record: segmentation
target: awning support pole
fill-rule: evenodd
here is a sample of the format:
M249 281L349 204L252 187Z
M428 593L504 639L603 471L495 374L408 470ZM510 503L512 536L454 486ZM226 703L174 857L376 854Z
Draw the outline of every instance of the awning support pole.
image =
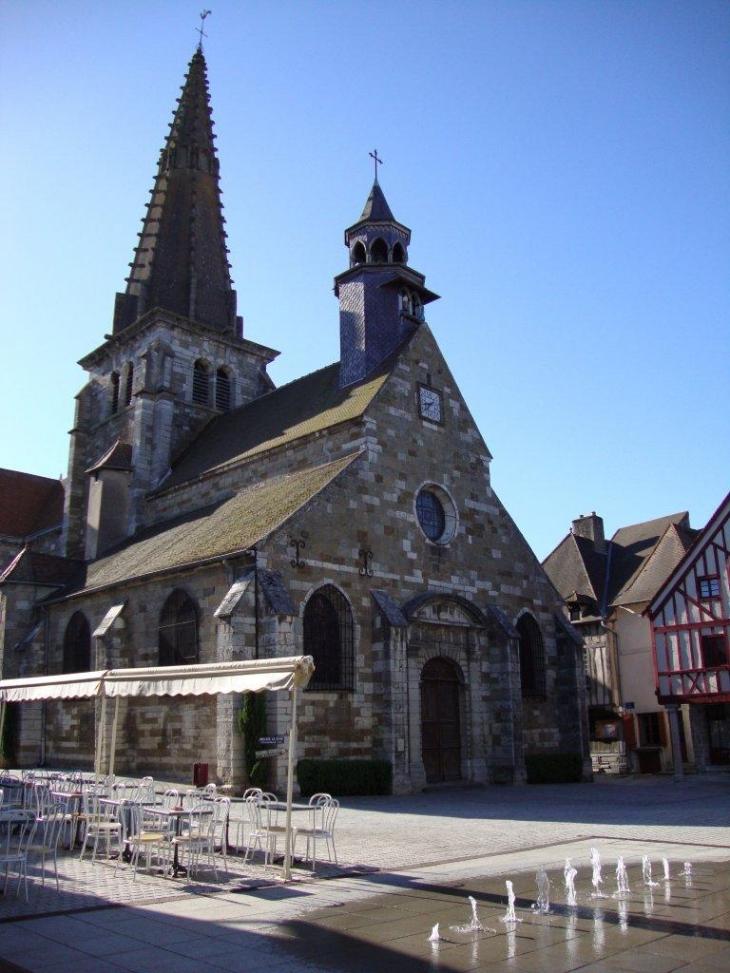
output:
M291 690L291 721L289 741L287 780L285 831L285 847L283 877L285 881L289 881L291 877L292 838L291 829L294 765L294 757L296 745L297 710L297 692L296 687Z
M0 703L0 753L2 753L2 747L4 728L6 712L6 703L3 699Z
M115 696L115 705L113 721L111 743L109 757L109 770L108 772L111 776L114 772L115 757L118 721L119 706L120 696Z
M99 729L96 738L95 769L95 775L98 780L101 775L101 769L102 765L105 731L106 709L106 696L102 696L101 704L100 721Z

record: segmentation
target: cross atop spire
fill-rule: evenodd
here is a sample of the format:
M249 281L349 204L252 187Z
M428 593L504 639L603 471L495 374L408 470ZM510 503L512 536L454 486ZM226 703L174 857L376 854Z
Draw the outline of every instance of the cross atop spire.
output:
M377 166L383 164L383 160L378 156L377 149L373 150L375 151L369 153L369 155L374 161L374 181L376 185L378 182L378 171Z
M200 14L200 26L196 30L199 34L198 50L203 51L203 37L207 36L204 31L204 20L213 12L210 10L203 10Z

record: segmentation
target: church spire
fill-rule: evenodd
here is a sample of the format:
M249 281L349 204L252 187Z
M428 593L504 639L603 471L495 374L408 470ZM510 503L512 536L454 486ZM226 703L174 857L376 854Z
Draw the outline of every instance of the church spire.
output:
M114 334L118 333L152 309L158 307L224 332L240 333L240 320L236 316L236 296L230 276L219 182L219 164L215 149L205 58L200 44L192 58L168 135L160 156L157 173L124 294L117 295L114 320Z

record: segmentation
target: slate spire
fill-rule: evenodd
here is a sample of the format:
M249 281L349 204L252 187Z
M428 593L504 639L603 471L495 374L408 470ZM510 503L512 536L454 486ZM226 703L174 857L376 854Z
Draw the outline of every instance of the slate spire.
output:
M215 149L205 56L200 45L192 57L170 129L159 159L158 169L124 294L117 295L113 333L118 333L156 306L221 331L240 333L240 320L236 316L236 295L230 275L219 182L219 164Z

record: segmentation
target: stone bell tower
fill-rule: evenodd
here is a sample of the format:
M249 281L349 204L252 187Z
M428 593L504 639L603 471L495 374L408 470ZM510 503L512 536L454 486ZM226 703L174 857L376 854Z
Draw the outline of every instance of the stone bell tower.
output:
M245 404L271 388L266 369L278 352L243 338L243 326L230 273L205 57L199 45L191 60L162 150L124 292L116 296L111 334L105 335L104 343L79 362L88 374L88 382L79 394L71 443L65 519L65 551L69 557L92 559L144 526L149 515L145 497L164 480L176 455L190 443L212 416Z

